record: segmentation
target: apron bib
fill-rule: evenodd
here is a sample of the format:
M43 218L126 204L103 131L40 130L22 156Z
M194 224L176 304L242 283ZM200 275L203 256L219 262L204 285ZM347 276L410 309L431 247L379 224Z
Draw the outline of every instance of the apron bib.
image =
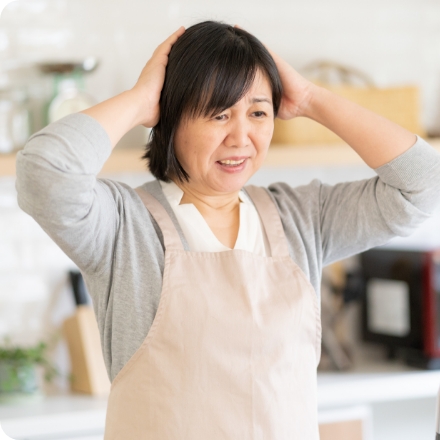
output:
M136 191L162 231L165 245L165 264L160 302L152 325L143 343L113 380L108 402L104 440L318 440L317 403L317 367L320 358L321 342L320 310L315 291L304 274L289 255L287 242L276 206L264 188L247 185L246 190L253 201L262 220L270 246L270 257L259 256L245 250L234 250L219 252L194 252L184 250L180 237L164 207L150 194L139 186Z

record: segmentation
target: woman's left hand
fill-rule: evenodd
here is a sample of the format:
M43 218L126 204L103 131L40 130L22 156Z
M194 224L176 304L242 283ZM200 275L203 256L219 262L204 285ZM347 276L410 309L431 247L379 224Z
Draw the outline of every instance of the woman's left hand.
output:
M282 82L283 92L281 103L277 116L278 118L286 120L301 116L307 116L307 109L310 104L317 86L302 76L291 66L283 59L266 47L273 58L275 62Z

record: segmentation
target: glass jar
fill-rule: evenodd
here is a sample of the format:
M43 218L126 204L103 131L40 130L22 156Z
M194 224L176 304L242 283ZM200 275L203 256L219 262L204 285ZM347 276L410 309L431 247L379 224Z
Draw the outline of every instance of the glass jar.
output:
M30 135L30 114L28 102L28 98L25 88L12 88L0 90L0 153L6 154L18 150L24 146Z

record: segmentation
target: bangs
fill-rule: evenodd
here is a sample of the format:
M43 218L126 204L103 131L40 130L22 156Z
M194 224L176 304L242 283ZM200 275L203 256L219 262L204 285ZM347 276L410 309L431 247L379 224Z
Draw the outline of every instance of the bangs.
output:
M191 118L204 117L212 117L237 103L247 92L251 86L255 78L257 70L255 59L244 47L236 47L229 48L224 48L223 53L216 54L219 58L207 64L210 68L200 74L195 76L193 81L189 88L189 93L183 109L185 115Z
M188 29L179 39L171 50L167 67L167 71L178 71L180 75L166 78L161 97L162 108L168 116L183 118L212 117L237 103L248 92L259 70L268 80L272 90L272 99L275 115L278 110L281 93L281 87L278 72L272 58L266 50L262 49L262 45L256 38L242 30L226 25L217 25L207 22ZM184 77L186 84L181 84Z

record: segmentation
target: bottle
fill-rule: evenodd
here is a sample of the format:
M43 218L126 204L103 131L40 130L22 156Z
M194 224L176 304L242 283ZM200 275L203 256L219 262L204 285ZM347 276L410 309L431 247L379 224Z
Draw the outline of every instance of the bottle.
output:
M7 87L0 90L0 153L6 154L17 150L23 147L30 135L30 114L28 104L28 99L27 94L24 88L17 88Z
M48 123L51 123L69 114L79 112L88 108L96 104L95 100L87 93L82 89L79 83L80 73L76 72L76 77L71 76L63 77L60 76L56 77L56 95L51 102L48 109Z

